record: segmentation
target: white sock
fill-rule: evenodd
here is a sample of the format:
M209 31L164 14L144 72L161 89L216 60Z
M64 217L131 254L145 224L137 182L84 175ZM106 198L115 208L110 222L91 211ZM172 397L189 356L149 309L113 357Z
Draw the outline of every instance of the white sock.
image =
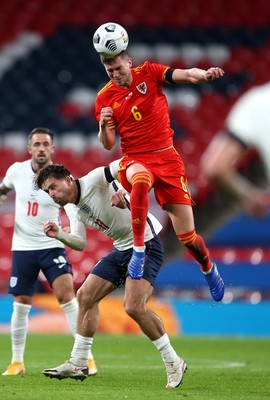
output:
M176 360L177 356L176 352L175 351L171 345L170 342L168 335L165 333L163 336L156 340L152 341L152 342L160 352L164 362L168 363L172 363Z
M12 362L16 361L22 363L24 362L24 354L27 334L28 328L28 317L31 307L31 305L22 304L14 301L13 304L13 311L11 319L11 330L12 352Z
M145 250L145 246L135 246L133 247L135 251L140 252L144 252Z
M206 275L210 274L213 268L213 263L212 266L210 270L206 271L201 271L204 272L202 273Z
M72 362L76 365L81 366L87 365L87 360L92 357L89 357L89 350L91 347L93 342L93 338L91 337L85 337L77 333L75 336L75 340L71 354L71 358Z
M64 304L62 304L60 305L63 310L65 314L72 333L75 338L77 326L78 308L78 304L76 298L75 298L70 301Z
M78 304L76 298L74 298L74 299L67 303L61 305L62 308L66 315L66 317L70 326L73 336L76 337L77 324L78 310ZM93 359L93 355L91 351L91 349L89 346L88 353L88 359Z

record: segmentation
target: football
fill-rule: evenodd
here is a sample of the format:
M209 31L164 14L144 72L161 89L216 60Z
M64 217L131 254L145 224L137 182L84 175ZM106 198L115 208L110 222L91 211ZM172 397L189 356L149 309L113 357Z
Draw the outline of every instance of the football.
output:
M129 40L127 32L121 25L111 22L107 22L109 23L102 24L95 32L93 36L93 44L96 51L104 56L113 57L117 55L122 51L127 49L128 44Z

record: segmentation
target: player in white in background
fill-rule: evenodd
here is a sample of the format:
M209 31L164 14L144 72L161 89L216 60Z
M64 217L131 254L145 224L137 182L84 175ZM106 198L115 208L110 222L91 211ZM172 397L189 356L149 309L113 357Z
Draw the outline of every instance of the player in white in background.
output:
M37 186L47 192L56 203L64 207L71 219L74 214L78 219L77 229L70 233L64 232L52 221L47 221L44 225L44 230L47 235L77 250L83 249L86 244L86 226L88 225L100 230L113 239L114 248L97 263L86 280L77 293L79 308L77 332L70 358L67 362L55 368L50 368L43 371L44 375L59 379L70 378L84 380L87 376L87 354L89 346L92 346L94 335L98 327L99 317L99 301L125 283L124 307L127 314L137 322L143 332L152 342L160 352L165 365L167 376L167 388L176 388L182 383L183 375L187 367L185 361L176 354L164 329L162 320L147 307L147 302L152 295L155 280L163 261L163 245L158 234L162 227L155 217L148 212L145 230L146 260L143 277L139 280L131 279L127 269L132 254L133 242L131 215L129 208L129 198L123 199L123 189L118 182L114 180L119 168L119 159L107 167L99 167L80 179L74 180L69 171L62 165L49 165L41 170L36 179ZM119 205L119 200L124 209L110 206Z
M201 163L201 171L204 176L218 186L228 191L236 196L242 203L248 213L256 218L265 215L269 212L270 200L269 192L270 186L270 81L265 84L253 87L243 94L236 102L230 111L226 119L224 130L218 134L214 136L212 140L202 156ZM263 163L268 180L268 192L257 186L238 172L235 166L245 153L251 146L256 148Z
M14 297L13 310L11 321L12 360L6 371L1 375L16 375L25 373L24 355L28 326L28 321L35 285L40 271L42 271L52 288L65 314L73 334L75 335L78 311L78 305L75 297L72 274L72 269L63 244L52 239L45 235L42 229L44 221L49 218L58 225L60 224L60 207L43 191L36 188L33 181L36 174L41 168L52 163L51 157L54 151L53 134L48 128L34 128L29 135L28 151L32 158L23 162L17 162L9 167L0 186L0 193L1 205L6 198L7 193L14 189L16 193L15 208L15 220L12 244L12 266L9 291ZM90 374L96 374L97 370L90 349L89 351L89 370ZM71 230L76 221L70 220Z

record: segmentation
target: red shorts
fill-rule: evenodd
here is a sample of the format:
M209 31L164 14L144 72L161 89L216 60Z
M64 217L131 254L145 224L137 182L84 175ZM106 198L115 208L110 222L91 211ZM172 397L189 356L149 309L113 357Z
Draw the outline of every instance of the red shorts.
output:
M152 180L152 184L157 202L162 208L166 204L182 204L193 205L195 204L191 197L185 172L185 166L180 156L173 147L163 151L151 153L142 153L125 155L121 160L120 165L120 169L118 173L118 178L125 189L129 192L131 191L131 185L126 178L126 169L131 165L135 163L140 163L149 171Z

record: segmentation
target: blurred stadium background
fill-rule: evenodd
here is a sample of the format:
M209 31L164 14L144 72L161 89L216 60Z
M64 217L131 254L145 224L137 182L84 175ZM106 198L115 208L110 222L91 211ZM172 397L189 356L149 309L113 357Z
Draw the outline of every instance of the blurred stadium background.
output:
M103 0L101 4L92 0L0 0L0 179L4 176L8 165L26 159L27 134L36 126L50 127L55 133L57 151L53 160L63 163L78 177L95 167L106 164L121 155L119 149L109 152L103 150L97 140L98 127L94 114L94 104L97 91L108 79L92 46L92 36L97 27L104 22L113 21L120 23L128 30L130 38L129 50L135 65L146 59L182 68L220 66L227 72L221 80L199 86L186 85L165 89L170 106L172 125L175 130L175 145L181 154L186 165L191 190L197 205L194 209L197 230L203 234L225 280L227 291L223 302L214 308L202 276L187 254L180 249L167 218L151 198L151 209L164 225L163 237L166 255L165 263L157 281L156 298L172 323L172 333L223 334L247 334L270 335L270 324L265 322L265 317L270 308L270 216L257 220L250 219L230 198L226 198L201 178L198 165L202 152L209 141L222 127L224 119L235 100L250 87L269 80L270 51L270 0L155 0L154 5L149 0L138 0L128 5L125 0ZM0 320L0 330L6 331L11 311L11 300L7 294L11 260L10 250L14 216L14 194L0 209L0 301L3 305ZM111 242L101 233L89 230L89 241L85 252L68 251L74 270L74 281L76 288L80 286L93 266L111 247ZM263 170L257 153L251 149L239 167L240 171L258 181L263 181ZM37 290L41 297L37 297L37 310L51 306L38 301L51 291L41 276ZM136 328L123 328L123 332L132 330Z

